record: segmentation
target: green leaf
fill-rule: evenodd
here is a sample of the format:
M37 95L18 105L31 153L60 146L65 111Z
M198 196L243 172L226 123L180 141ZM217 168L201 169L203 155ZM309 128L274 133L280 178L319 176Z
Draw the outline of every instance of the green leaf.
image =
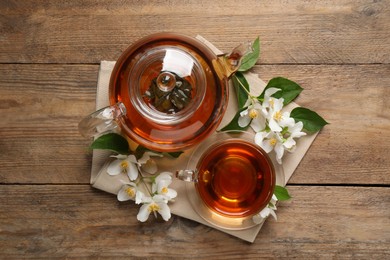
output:
M291 197L288 192L286 188L278 185L276 185L275 188L274 193L278 200L281 201L289 200Z
M284 105L288 104L293 100L302 92L303 88L301 87L296 83L288 79L281 77L277 77L270 80L265 88L261 94L258 98L259 100L263 100L264 98L265 91L270 88L277 88L281 89L281 90L273 94L272 96L276 98L283 98L284 100Z
M130 152L129 145L126 139L122 136L118 134L114 133L108 133L110 134L106 134L99 137L91 144L90 148L93 149L97 149L110 150L118 153L119 154L125 154L123 155L130 154Z
M313 133L318 131L322 129L322 127L329 123L324 120L324 119L315 112L309 109L301 107L294 108L291 112L290 116L296 120L297 121L301 121L303 124L303 129L310 133Z
M243 74L241 72L237 72L232 76L233 84L235 90L238 103L238 108L242 108L244 107L246 102L248 99L249 85Z
M238 130L246 130L249 126L250 124L244 127L239 126L238 124L238 120L240 116L240 113L246 109L248 108L246 107L243 108L238 110L238 111L234 117L230 122L229 124L228 124L219 131L223 131Z
M256 63L259 58L260 52L260 41L258 36L253 43L252 45L253 51L246 54L242 59L240 67L239 67L238 71L246 71L253 67Z

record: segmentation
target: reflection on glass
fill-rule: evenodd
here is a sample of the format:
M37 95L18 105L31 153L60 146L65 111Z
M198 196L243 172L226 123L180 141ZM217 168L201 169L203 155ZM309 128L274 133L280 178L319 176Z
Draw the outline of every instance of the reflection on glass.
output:
M180 77L185 77L190 76L193 68L194 62L192 57L185 53L181 51L173 49L167 49L166 52L165 56L163 60L163 66L162 71L166 71L175 73L176 74Z

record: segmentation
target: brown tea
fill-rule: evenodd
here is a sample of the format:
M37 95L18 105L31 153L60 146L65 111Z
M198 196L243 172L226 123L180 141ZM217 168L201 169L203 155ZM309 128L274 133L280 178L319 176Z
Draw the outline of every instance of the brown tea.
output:
M227 100L227 77L219 78L211 63L218 57L196 40L187 38L159 35L144 40L135 44L119 59L111 77L110 86L110 104L121 102L125 105L127 112L126 117L121 118L118 122L122 131L137 143L152 150L161 151L181 151L205 139L210 133L214 132L223 116ZM164 73L176 76L176 85L168 91L156 88L154 83Z
M227 140L209 149L203 156L198 165L199 175L196 187L201 198L210 209L222 215L229 217L245 217L256 213L267 205L272 196L275 183L275 176L272 163L264 151L255 145L245 141L239 140Z

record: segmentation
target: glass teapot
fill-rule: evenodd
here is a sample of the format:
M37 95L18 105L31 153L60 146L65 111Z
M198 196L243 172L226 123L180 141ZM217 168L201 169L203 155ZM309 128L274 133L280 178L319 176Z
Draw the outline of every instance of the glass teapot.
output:
M202 42L194 38L174 33L159 33L142 38L124 51L117 61L111 75L109 86L109 98L110 106L99 110L84 118L79 124L79 130L82 135L87 137L96 136L118 128L125 135L137 143L149 149L164 152L180 151L199 143L216 130L225 112L228 99L228 78L239 68L241 58L250 50L249 46L240 45L227 55L217 55L213 52Z

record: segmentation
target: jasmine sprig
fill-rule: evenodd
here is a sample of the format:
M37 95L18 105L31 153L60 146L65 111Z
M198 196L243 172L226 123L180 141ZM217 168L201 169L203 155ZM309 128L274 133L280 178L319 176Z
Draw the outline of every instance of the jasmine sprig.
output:
M257 224L259 224L263 222L269 215L273 216L276 221L277 219L276 211L277 209L276 205L277 201L284 201L290 199L291 197L288 192L286 188L278 185L276 185L274 191L274 193L270 201L266 207L257 214L255 214L252 218L253 222Z
M174 199L177 195L176 191L168 187L172 181L172 173L164 172L157 175L152 175L157 172L157 166L155 162L152 158L156 156L161 157L165 154L151 151L139 145L136 150L132 151L126 138L119 134L115 133L109 133L99 137L91 144L90 148L108 150L118 154L110 156L116 159L112 160L107 168L107 173L112 176L121 174L125 174L129 177L129 182L124 182L117 194L117 199L120 201L134 200L136 204L142 204L136 218L142 222L146 221L151 213L157 217L157 213L160 214L165 221L169 220L171 216L170 209L167 203ZM174 153L169 156L177 157L182 153ZM146 172L153 176L145 176ZM140 189L140 185L144 185L144 189Z
M267 90L275 88L279 89L279 91L273 93L271 96L276 99L283 99L283 105L285 106L294 100L304 89L295 82L286 78L280 77L276 77L270 80L260 95L256 97L250 93L250 87L242 72L250 70L256 63L259 58L260 52L260 43L259 38L256 38L252 45L254 51L244 56L243 61L238 71L233 75L232 80L236 95L238 104L238 110L232 121L222 128L221 131L238 130L245 130L250 124L252 120L245 126L241 125L237 122L245 110L253 108L255 102L262 104L264 101L264 97ZM302 122L304 130L309 133L313 133L322 129L322 127L328 124L324 119L315 112L306 108L301 107L293 109L290 116L297 122ZM258 115L252 112L252 117L256 117ZM248 104L247 100L250 100L249 105Z

